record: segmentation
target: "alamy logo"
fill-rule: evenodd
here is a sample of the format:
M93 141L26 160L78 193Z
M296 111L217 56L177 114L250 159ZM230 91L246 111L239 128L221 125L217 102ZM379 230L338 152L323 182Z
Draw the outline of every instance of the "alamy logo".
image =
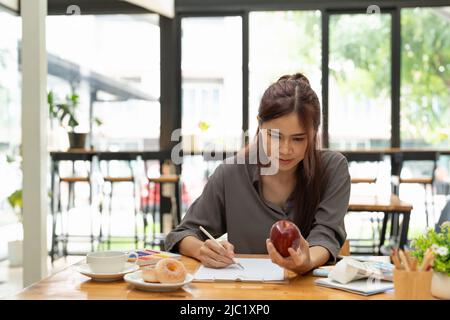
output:
M379 6L377 5L372 5L368 6L368 7L366 11L367 14L380 14L381 12L381 10Z
M77 5L71 5L67 7L66 12L67 15L81 15L81 10L79 6Z

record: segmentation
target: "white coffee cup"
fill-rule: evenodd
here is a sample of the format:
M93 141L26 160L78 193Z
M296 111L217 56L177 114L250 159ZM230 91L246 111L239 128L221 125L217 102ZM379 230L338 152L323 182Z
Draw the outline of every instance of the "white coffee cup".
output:
M122 272L129 257L133 255L137 257L139 255L135 252L109 251L100 251L88 253L86 257L86 261L92 272L97 273L109 274ZM137 263L137 258L134 262Z

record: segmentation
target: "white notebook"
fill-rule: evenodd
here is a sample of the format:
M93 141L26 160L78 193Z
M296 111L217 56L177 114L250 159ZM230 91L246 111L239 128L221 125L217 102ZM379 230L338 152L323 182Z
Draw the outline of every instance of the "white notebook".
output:
M286 282L284 269L274 263L269 259L240 258L237 259L244 268L244 270L235 265L232 265L222 269L209 268L202 265L200 267L194 275L194 280L199 281L245 281L268 282Z
M333 280L329 278L316 279L315 282L318 285L342 290L366 296L384 292L394 288L393 282L383 281L373 281L366 279L362 279L350 282L346 284L342 284Z

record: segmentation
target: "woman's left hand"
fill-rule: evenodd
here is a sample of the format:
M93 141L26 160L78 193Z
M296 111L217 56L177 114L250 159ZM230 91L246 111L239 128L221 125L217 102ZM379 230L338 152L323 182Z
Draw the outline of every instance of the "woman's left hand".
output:
M285 258L278 252L272 242L268 238L266 241L266 247L272 262L282 267L297 273L298 274L303 274L308 272L313 268L310 255L309 245L307 241L300 235L300 244L299 248L295 251L292 247L288 249L290 256Z

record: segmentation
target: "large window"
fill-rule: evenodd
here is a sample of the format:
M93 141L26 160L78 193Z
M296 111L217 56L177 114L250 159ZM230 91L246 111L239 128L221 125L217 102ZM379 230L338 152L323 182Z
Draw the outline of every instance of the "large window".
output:
M257 126L257 116L260 100L266 88L281 76L286 74L303 73L310 81L312 87L321 101L321 16L320 11L283 11L279 12L251 12L249 18L249 132L250 138L255 135Z
M20 17L12 15L2 10L0 5L0 174L1 178L0 187L0 261L7 257L7 242L17 239L21 236L21 229L18 223L19 219L18 211L13 209L7 198L11 196L10 200L17 199L18 192L22 187L22 177L20 148L21 140L21 78L19 68L19 49L21 37L21 21Z
M80 124L78 131L88 131L92 129L92 138L91 145L98 149L107 150L155 150L159 148L160 123L160 105L158 100L160 95L160 36L158 16L153 14L140 14L136 15L52 16L47 17L47 42L49 65L48 87L61 99L74 90L81 97L78 115ZM67 149L67 139L54 145L57 149ZM98 126L88 120L100 119L103 124ZM55 137L66 137L61 132Z
M337 149L370 149L390 146L391 134L391 14L339 14L330 16L329 73L329 133L330 147Z
M0 151L4 152L15 148L20 144L21 138L20 131L21 107L21 99L18 49L19 43L21 36L21 21L19 17L1 11L0 7L0 30L8 30L8 32L0 32Z
M450 148L450 7L430 8L402 9L401 20L402 36L401 61L401 147L417 147Z
M188 151L227 150L233 151L241 147L242 141L242 17L233 17L182 18L182 122L183 150Z

